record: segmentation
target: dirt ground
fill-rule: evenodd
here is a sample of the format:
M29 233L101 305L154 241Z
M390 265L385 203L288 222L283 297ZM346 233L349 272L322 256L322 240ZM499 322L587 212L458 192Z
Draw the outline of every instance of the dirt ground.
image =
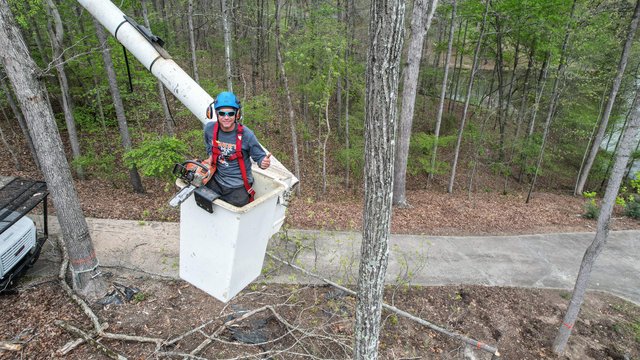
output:
M166 343L162 346L98 338L100 342L129 359L184 358L208 338L210 342L190 358L227 359L349 359L352 353L355 298L328 286L278 285L258 280L225 305L183 281L118 274L106 280L140 289L133 299L121 305L90 304L102 323L108 323L108 332L158 338ZM570 296L569 291L469 286L424 287L390 286L386 292L386 302L414 315L497 348L505 359L640 359L640 307L607 294L589 293L564 355L559 357L551 352L551 343L560 324ZM446 179L437 179L427 191L421 178L411 178L407 195L411 207L394 209L392 231L398 233L453 235L523 234L584 231L595 231L595 221L583 218L585 200L559 191L534 193L530 204L525 204L526 190L512 185L506 196L486 185L470 195L463 189L450 194L445 193ZM89 332L93 329L89 318L63 291L57 280L31 278L26 276L17 289L0 297L0 348L11 343L21 350L0 350L0 359L100 359L108 358L93 345L83 344L65 355L58 353L68 342L78 338L55 324L58 319ZM126 184L91 179L75 183L87 217L168 221L178 221L179 212L166 206L174 190L159 181L145 179L146 194L133 194ZM490 355L466 346L415 322L385 310L379 349L381 359L489 359ZM294 199L289 209L287 223L292 228L360 231L362 224L362 190L342 190L341 184L330 184L327 194L311 193ZM640 222L623 217L617 208L611 229L640 229ZM31 166L28 171L0 169L0 175L39 179ZM305 179L309 190L314 179ZM491 181L480 178L478 184Z

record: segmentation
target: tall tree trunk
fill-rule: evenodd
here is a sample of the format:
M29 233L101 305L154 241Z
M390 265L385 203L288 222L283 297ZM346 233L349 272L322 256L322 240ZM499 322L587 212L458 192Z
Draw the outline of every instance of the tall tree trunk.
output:
M31 137L29 133L27 125L22 112L19 108L12 93L10 88L7 84L5 80L5 74L0 71L0 85L5 93L6 93L7 99L13 113L17 120L22 131L24 137L28 145L31 155L38 170L40 170L40 166L34 145Z
M33 137L42 172L52 197L70 260L74 290L90 299L96 299L106 292L106 284L100 274L98 259L95 254L88 227L82 211L60 137L42 80L42 74L32 59L13 17L6 1L0 1L0 49L0 59L16 92L21 107L24 111L30 133Z
M230 21L230 10L228 7L227 0L221 0L222 12L222 19L224 39L225 55L225 65L227 84L227 90L233 93L233 88L232 61L232 55L231 32L229 23Z
M383 294L388 257L388 241L392 207L395 141L395 132L397 117L397 94L399 78L399 71L404 35L404 20L405 6L402 0L372 0L370 8L369 39L369 47L366 73L365 112L364 220L358 280L355 327L354 360L373 360L377 359Z
M499 128L499 151L498 162L504 163L505 155L505 149L504 149L506 133L506 123L507 121L504 109L504 71L503 50L502 39L501 20L499 14L496 14L495 22L496 32L496 71L498 83L498 100L497 117Z
M194 34L193 15L193 0L188 0L188 14L187 12L188 26L189 40L191 56L192 64L194 79L199 84L199 79L197 63L196 46Z
M536 95L530 120L528 125L528 129L525 140L525 148L527 148L532 138L535 127L536 120L542 97L547 80L548 71L550 60L550 52L547 52L537 81L537 86ZM522 182L525 173L526 165L528 159L525 151L523 151L521 155L521 167L518 182Z
M598 118L595 123L591 133L589 139L588 143L585 149L578 173L579 174L581 173L583 168L590 149L590 145L592 144L598 125L602 118L602 110L604 106L604 102L606 94L606 89L602 95L598 114ZM574 191L578 184L579 176L576 179L576 183L574 187Z
M434 172L436 171L436 160L441 123L444 107L445 97L447 89L447 84L449 69L449 64L451 57L454 36L456 12L457 8L457 0L452 0L452 12L450 26L450 30L448 42L448 46L445 61L444 72L439 103L436 119L434 134L434 141L431 158L430 169L428 176L428 180L432 180Z
M625 44L623 48L611 91L602 119L588 157L586 162L579 176L578 183L574 190L574 195L578 195L582 194L587 178L592 167L601 144L606 130L611 112L613 108L622 79L628 60L629 55L638 26L640 19L640 0L637 0L636 4L631 23L630 23Z
M534 176L525 203L529 203L532 193L536 183L538 173L542 163L547 138L551 122L555 112L559 96L559 84L562 80L564 76L564 72L566 68L566 51L568 42L571 32L571 23L573 20L576 3L576 0L574 0L572 6L569 19L567 23L565 36L563 42L560 55L559 65L556 78L555 78L548 111L543 133L542 142L539 155L534 173Z
M395 157L393 199L393 204L403 207L407 207L406 194L406 173L412 124L414 114L417 85L422 54L422 49L425 35L429 28L437 4L437 0L415 0L412 18L412 33L407 58L407 63L404 73L402 103L397 147Z
M458 34L458 38L456 42L456 56L454 61L453 74L451 81L449 100L448 113L454 112L457 103L458 97L458 89L461 77L462 69L462 62L464 58L464 49L467 35L468 21L466 21L464 31L462 32L463 36L463 40L461 44L460 39L461 33ZM463 24L461 19L460 26ZM455 86L453 85L455 82Z
M118 122L122 145L125 151L131 150L131 142L127 122L121 97L117 84L116 76L107 42L107 38L101 24L94 18L93 20L99 42L101 47L103 59L116 114ZM135 165L129 168L129 174L130 182L134 191L138 193L144 193L145 191L139 174Z
M575 325L589 283L592 270L596 260L605 247L608 236L611 218L616 198L622 182L624 173L640 129L640 90L636 95L636 105L631 119L623 136L620 141L620 147L616 154L615 164L604 195L597 224L597 230L593 241L584 254L577 277L572 296L566 312L551 349L557 354L563 353L569 337Z
M80 145L77 134L73 112L73 105L69 90L68 82L64 66L63 49L63 37L64 33L63 26L57 7L52 0L47 0L48 22L48 29L54 55L53 61L57 71L61 92L62 104L68 136L72 151L72 155L74 160L78 159L81 155ZM84 173L81 165L76 165L75 170L77 175L80 179L84 179Z
M164 118L164 128L167 135L171 136L175 136L174 121L168 106L168 103L164 89L164 86L160 80L156 79L159 98L163 110ZM147 12L146 0L141 0L142 9L145 26L149 29L151 29L150 23ZM198 82L198 78L196 77L196 82Z
M300 164L298 151L297 132L295 118L294 108L288 82L288 80L281 53L280 34L280 12L281 0L275 0L275 15L276 21L275 26L275 30L276 52L280 74L284 84L289 112L289 120L293 150L293 155L295 176L299 179L301 179L300 168ZM300 196L301 188L299 184L296 188L296 193Z
M485 30L487 15L490 3L490 0L486 0L485 8L478 38L474 52L474 58L468 84L463 111L462 117L460 122L454 154L453 164L447 191L452 194L455 180L456 169L461 146L461 142L465 126L465 124L469 106L474 79L477 71L480 53Z

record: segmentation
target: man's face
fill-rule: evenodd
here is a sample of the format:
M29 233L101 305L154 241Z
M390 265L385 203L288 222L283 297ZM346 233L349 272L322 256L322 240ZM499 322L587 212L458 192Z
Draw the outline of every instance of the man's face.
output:
M235 125L235 121L237 113L237 109L230 107L223 107L216 110L218 122L222 130L227 132L233 130Z

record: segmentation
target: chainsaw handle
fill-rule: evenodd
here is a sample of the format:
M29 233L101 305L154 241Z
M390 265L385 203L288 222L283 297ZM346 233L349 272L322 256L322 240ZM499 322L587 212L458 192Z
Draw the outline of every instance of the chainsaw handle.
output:
M197 161L191 160L186 160L188 161L184 161L182 165L189 163L193 164L201 168L206 172L208 173L209 172L209 168L208 168L201 163Z

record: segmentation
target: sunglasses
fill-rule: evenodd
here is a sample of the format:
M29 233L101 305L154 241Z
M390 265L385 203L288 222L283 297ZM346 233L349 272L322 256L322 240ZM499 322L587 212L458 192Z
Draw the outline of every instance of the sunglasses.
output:
M222 111L218 111L217 114L222 117L227 116L231 117L235 116L236 112L237 111L227 111L229 112Z

